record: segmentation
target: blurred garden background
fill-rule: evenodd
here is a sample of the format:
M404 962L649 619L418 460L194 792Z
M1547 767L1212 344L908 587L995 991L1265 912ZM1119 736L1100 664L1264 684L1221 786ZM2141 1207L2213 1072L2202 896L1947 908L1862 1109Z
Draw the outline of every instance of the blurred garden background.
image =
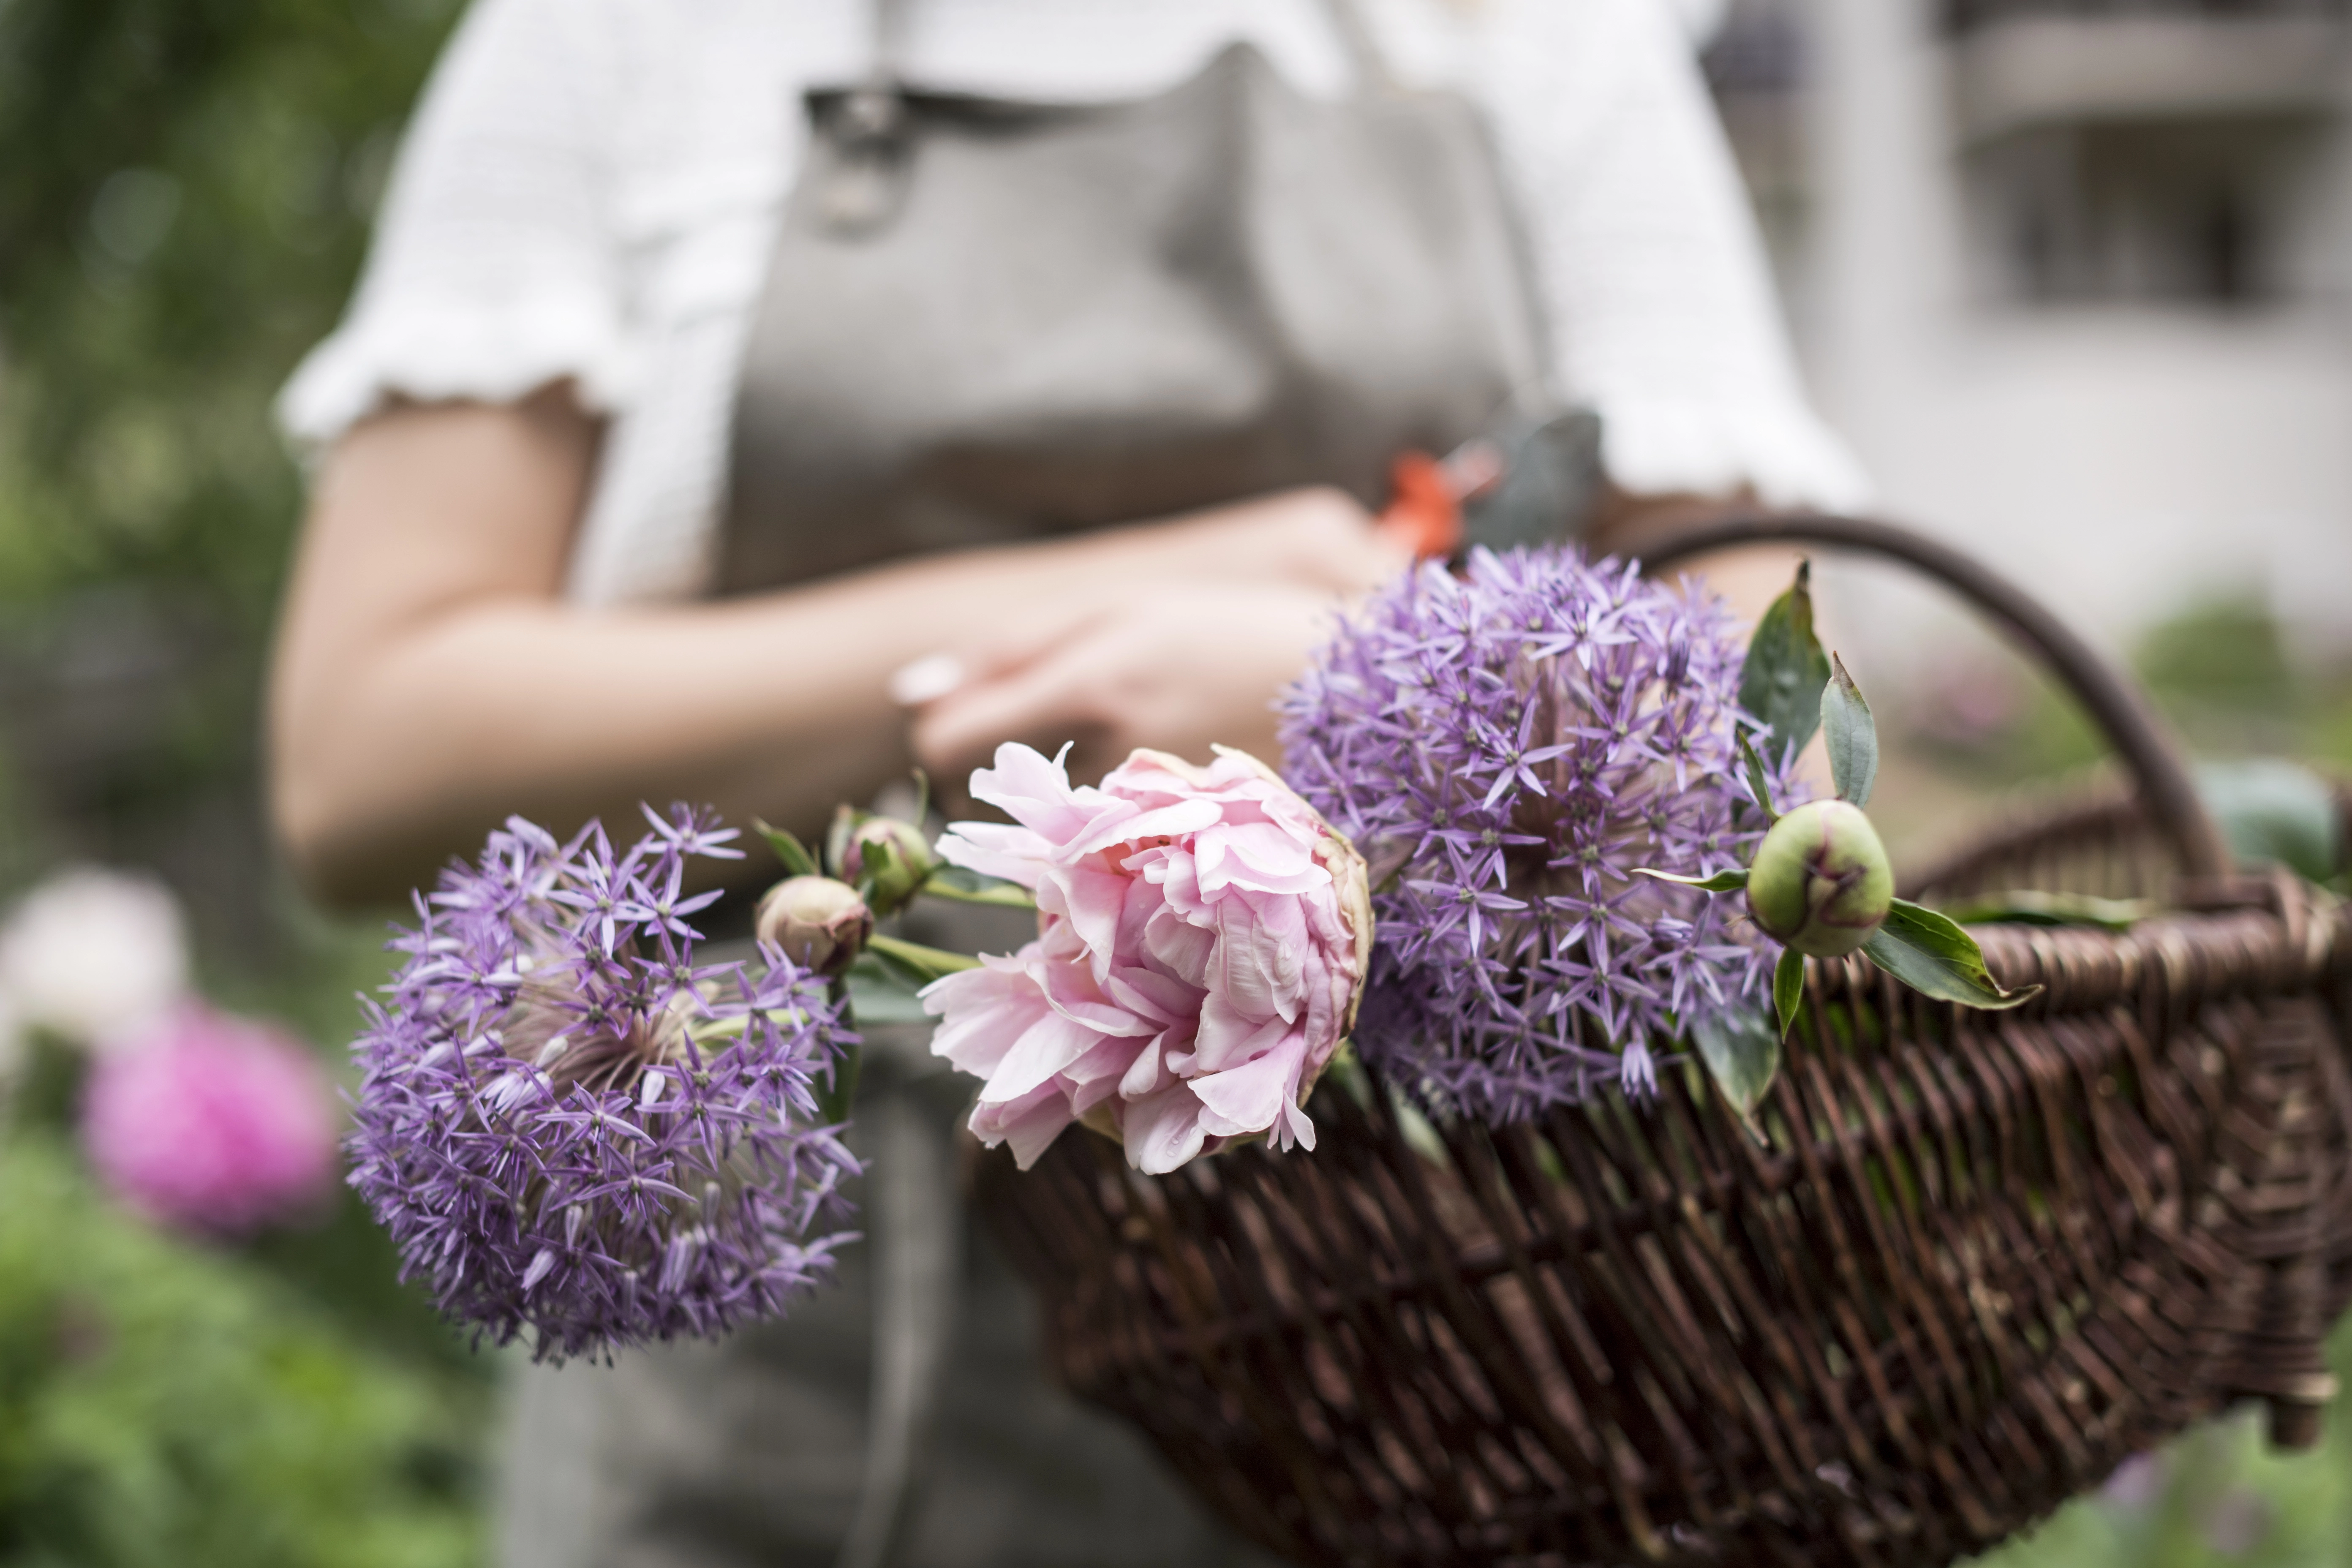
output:
M302 481L268 420L268 402L299 354L330 327L354 275L404 113L458 7L452 0L0 0L0 888L16 896L63 867L89 862L159 876L185 909L197 986L225 1009L278 1021L333 1063L356 1018L353 992L380 979L381 921L331 924L305 911L268 852L257 789L258 679ZM16 1068L0 1162L0 1563L46 1568L438 1568L482 1560L483 1455L494 1369L394 1281L392 1251L337 1184L323 1212L222 1241L197 1240L100 1195L71 1129L83 1058L37 1030L9 1045Z
M292 363L333 321L356 271L406 110L458 0L0 0L0 910L73 866L108 866L161 884L184 914L194 987L226 1014L272 1021L337 1074L361 992L383 977L382 921L331 921L304 907L269 852L257 789L259 678L303 481L268 411ZM2335 569L2352 526L2345 426L2269 428L2261 462L2308 467L2305 481L2231 468L2236 426L2197 420L2215 381L2243 400L2320 385L2319 413L2352 408L2326 378L2347 353L2340 290L2324 267L2256 268L2259 203L2195 273L2135 270L2072 227L1954 248L1953 289L1921 305L1852 279L1917 272L1874 237L1890 216L1875 184L1932 177L1851 153L1873 112L1904 121L1943 91L1916 58L1958 57L2005 16L2135 7L1937 7L1743 0L1706 12L1708 58L1817 380L1901 510L2000 556L2130 659L2204 755L2352 768L2351 580ZM93 1061L56 1022L0 1016L0 1564L68 1568L383 1568L480 1563L499 1360L470 1349L394 1279L392 1253L340 1189L277 1224L207 1229L124 1202L98 1173L76 1125ZM1923 849L1932 821L2097 765L2098 746L2064 703L1982 634L1935 616L1892 626L1871 574L1828 569L1824 601L1899 745L1878 792L1902 848ZM2015 1568L2352 1563L2352 1407L2317 1453L2273 1458L2241 1420L2190 1436L1993 1560ZM2063 207L2042 169L2064 106L1939 153L1954 213L2000 212L2012 184ZM2097 166L2133 190L2131 158L2186 157L2223 171L2326 133L2300 101L2221 124L2221 151L2143 136ZM2101 385L2177 375L2184 409L2139 407L2120 430ZM2084 426L2018 411L2011 376L2074 387ZM1939 372L1937 333L2022 358ZM2279 5L2296 19L2344 22L2340 5ZM2182 429L2213 450L2184 479ZM2344 847L2326 844L2310 869L2336 871ZM2032 442L2003 436L2009 417L2035 421ZM2253 520L2233 537L2232 494Z

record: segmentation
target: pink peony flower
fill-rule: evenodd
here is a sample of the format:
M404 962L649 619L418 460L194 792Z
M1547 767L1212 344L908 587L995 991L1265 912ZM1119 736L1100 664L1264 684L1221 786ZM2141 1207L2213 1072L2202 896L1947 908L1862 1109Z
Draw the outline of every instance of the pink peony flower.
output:
M334 1176L337 1117L325 1076L303 1046L273 1029L189 1003L94 1061L83 1102L82 1133L91 1163L108 1186L127 1204L153 1219L215 1235L246 1232L271 1220L293 1216L322 1200Z
M1236 1140L1267 1134L1282 1148L1314 1145L1314 1126L1299 1106L1351 1026L1372 940L1365 865L1352 847L1257 759L1224 748L1206 769L1158 752L1138 751L1097 787L1072 787L1061 762L1009 743L971 781L973 797L1003 807L1019 825L957 823L939 845L949 862L1029 887L1038 899L1040 936L1019 952L933 983L923 994L926 1008L941 1018L932 1050L985 1081L971 1127L990 1146L1007 1141L1024 1169L1076 1119L1120 1139L1135 1168L1162 1173Z

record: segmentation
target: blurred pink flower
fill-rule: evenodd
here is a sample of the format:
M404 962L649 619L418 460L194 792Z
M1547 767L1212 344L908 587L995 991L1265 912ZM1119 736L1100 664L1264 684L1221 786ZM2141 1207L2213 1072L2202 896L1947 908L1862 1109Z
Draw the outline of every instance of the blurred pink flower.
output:
M2166 1462L2160 1455L2147 1451L2132 1455L2121 1462L2099 1489L2098 1497L2108 1505L2125 1512L2145 1512L2162 1500L2168 1479Z
M1911 722L1926 738L1952 747L1969 748L1990 743L2013 730L2024 715L2030 695L2011 666L1981 657L1964 657L1937 664L1928 673L1911 707Z
M2261 1493L2242 1485L2234 1487L2213 1502L2203 1521L2206 1541L2217 1553L2231 1557L2244 1556L2258 1548L2271 1533L2274 1521L2273 1505Z
M1060 762L1009 743L971 782L973 797L1003 807L1019 825L958 823L939 845L946 860L1030 887L1038 897L1040 936L1018 952L934 983L923 994L927 1008L942 1018L932 1050L985 1081L971 1125L987 1144L1008 1142L1024 1169L1076 1119L1123 1140L1132 1166L1162 1173L1234 1140L1267 1134L1281 1147L1314 1143L1314 1125L1298 1107L1351 1026L1372 937L1364 861L1263 763L1225 748L1207 769L1158 752L1138 751L1097 787L1073 788Z
M94 1061L85 1092L82 1131L89 1156L104 1183L123 1201L152 1218L208 1234L241 1234L271 1220L295 1217L321 1202L334 1178L337 1117L324 1073L302 1045L275 1029L221 1014L191 1001Z

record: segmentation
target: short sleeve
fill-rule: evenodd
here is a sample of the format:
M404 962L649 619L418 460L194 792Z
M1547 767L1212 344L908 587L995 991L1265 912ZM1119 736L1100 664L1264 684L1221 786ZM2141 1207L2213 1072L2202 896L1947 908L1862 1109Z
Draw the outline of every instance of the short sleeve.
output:
M610 412L625 399L634 364L621 247L612 222L614 158L607 142L618 121L626 32L606 0L477 0L436 66L395 162L369 259L344 321L303 361L278 400L279 423L299 446L326 444L389 398L513 400L554 379L573 377L589 406Z
M1615 482L1639 493L1725 493L1748 485L1769 503L1852 508L1869 497L1860 467L1808 404L1783 326L1760 237L1676 8L1659 0L1497 0L1477 73L1507 173L1522 199L1530 252L1553 334L1554 374L1562 393L1602 413L1605 461Z

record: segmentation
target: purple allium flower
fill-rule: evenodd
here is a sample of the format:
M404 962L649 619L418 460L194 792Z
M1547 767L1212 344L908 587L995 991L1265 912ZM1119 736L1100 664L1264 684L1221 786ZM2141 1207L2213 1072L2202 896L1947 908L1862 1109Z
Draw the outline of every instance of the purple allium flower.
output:
M738 858L713 819L679 806L623 854L594 824L566 845L520 818L491 836L477 867L452 866L392 947L410 955L353 1049L362 1068L350 1178L401 1249L404 1275L425 1276L444 1311L503 1344L531 1328L536 1355L561 1359L681 1334L709 1335L778 1311L829 1274L848 1210L838 1185L859 1167L820 1116L811 1085L827 1079L853 1042L821 982L767 947L760 963L695 967L689 916L719 895L679 896L689 857Z
M93 1064L83 1099L81 1130L92 1165L110 1192L150 1218L201 1233L231 1237L316 1209L332 1190L338 1117L326 1075L302 1044L271 1028L186 1002L132 1035L118 1038Z
M1368 601L1283 700L1289 778L1370 861L1378 947L1355 1039L1370 1061L1422 1091L1492 1121L1522 1118L1616 1080L1633 1094L1654 1089L1654 1058L1696 1019L1763 994L1773 954L1740 925L1736 902L1632 875L1637 866L1701 876L1744 863L1762 826L1736 778L1737 689L1743 656L1722 603L1646 582L1633 566L1554 549L1473 554L1463 577L1425 564Z

